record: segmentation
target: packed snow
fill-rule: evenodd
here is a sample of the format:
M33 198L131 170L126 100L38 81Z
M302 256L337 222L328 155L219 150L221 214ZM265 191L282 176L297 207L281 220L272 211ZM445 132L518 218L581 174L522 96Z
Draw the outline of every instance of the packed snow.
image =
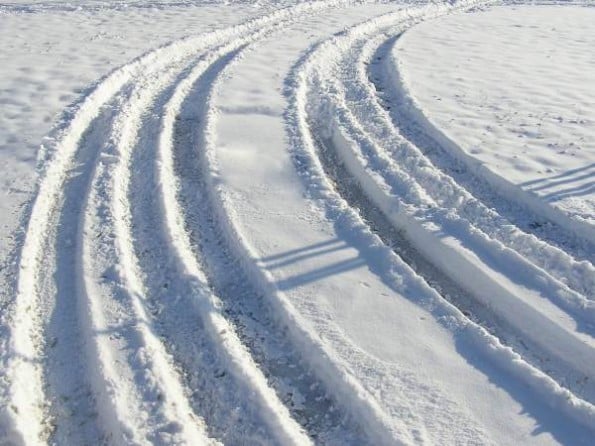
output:
M9 1L0 4L0 261L0 445L395 444L590 445L595 434L595 145L594 10L588 2L450 1L179 1Z

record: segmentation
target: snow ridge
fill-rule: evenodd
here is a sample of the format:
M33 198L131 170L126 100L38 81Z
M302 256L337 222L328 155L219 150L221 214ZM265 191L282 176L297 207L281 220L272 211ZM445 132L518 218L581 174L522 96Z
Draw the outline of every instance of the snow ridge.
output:
M351 67L354 61L341 59L357 42L361 46L377 33L381 44L383 37L398 34L410 24L413 17L397 13L373 21L329 40L312 53L294 93L296 109L293 113L301 124L301 148L295 155L298 163L307 165L307 180L313 193L335 212L348 206L335 191L327 176L333 172L327 163L326 169L318 158L324 158L325 149L320 146L321 141L332 145L337 157L336 161L344 164L350 175L355 178L369 198L371 206L378 206L394 225L404 233L426 258L433 258L437 267L456 280L477 277L477 272L448 271L449 264L460 268L466 260L451 258L447 250L437 251L440 242L426 238L428 234L439 233L459 237L463 229L454 230L452 221L458 217L449 212L442 221L431 218L440 214L426 211L437 205L428 201L427 196L418 196L422 204L399 203L399 194L394 193L393 184L386 185L385 178L399 169L392 160L383 159L382 167L389 165L391 169L379 170L377 161L365 152L371 136L367 135L380 119L370 115L372 110L368 107L357 116L371 121L365 125L355 123L354 112L347 109L346 103L351 99L353 108L365 103L366 97L352 84L344 86L339 84L344 74L351 74L348 70L329 70L329 65L337 61ZM543 372L526 362L519 353L503 345L499 339L466 317L454 306L440 298L439 306L460 322L477 343L477 347L503 367L536 389L543 399L557 407L561 404L570 416L586 426L592 426L594 413L591 391L586 393L587 400L579 398ZM543 343L542 348L556 348L555 336L560 335L556 359L563 365L572 357L571 372L589 376L593 356L589 338L559 326L550 318L539 334L555 345ZM515 322L513 312L508 313L503 304L504 319L521 330L529 317L537 324L540 310L537 306L524 310L517 306L515 311L521 311L523 318ZM470 280L461 284L478 298L486 298L498 288L496 282L489 289L475 288ZM563 303L580 312L585 311L589 324L592 317L587 299L577 295L573 304ZM393 259L399 271L406 270L410 276L416 274L398 258ZM406 184L408 192L423 189L406 177L401 184ZM353 224L362 225L360 217L350 211L341 211L348 214ZM492 257L503 250L490 241L488 251ZM429 300L437 297L436 292L428 287L426 291ZM485 305L495 308L499 301L484 300ZM573 354L567 354L571 344L579 349ZM351 181L333 176L333 182ZM553 291L554 298L564 296L560 291ZM369 82L368 78L359 76L358 82ZM425 171L432 167L430 163L424 162ZM474 234L478 231L467 224L463 228L470 228ZM417 206L424 208L425 213L417 212ZM523 335L532 336L533 331L527 330ZM511 295L515 300L525 295ZM507 299L508 305L515 305L514 301ZM458 245L449 243L448 250ZM549 286L560 286L550 281ZM373 90L368 86L367 95ZM381 137L386 138L389 129ZM316 123L331 123L323 126ZM587 265L587 273L592 266Z
M550 235L525 227L518 211L501 212L501 186L464 159L466 169L486 181L478 186L457 177L455 148L423 118L401 81L392 49L400 34L421 21L494 3L482 0L422 2L369 11L350 0L303 2L229 28L179 40L141 56L101 79L73 108L68 121L51 135L21 250L16 296L0 321L9 334L0 357L0 443L36 445L87 442L91 437L101 444L380 444L413 444L466 440L484 444L491 442L478 420L428 376L417 377L404 365L366 349L356 330L340 319L344 314L313 293L352 291L338 281L296 292L308 280L289 288L286 273L293 262L350 249L357 258L312 272L313 282L326 280L325 269L341 273L359 268L360 277L380 282L386 298L406 301L412 314L428 314L434 328L420 329L450 337L512 382L518 382L567 424L590 433L595 425L595 295L595 269L590 256L556 239L557 234L591 246L589 233L541 208L532 211L558 225ZM293 198L305 211L296 229L337 238L305 248L275 254L275 233L263 243L244 223L271 216L275 207L253 193L245 198L264 214L255 217L238 206L237 171L228 167L244 159L220 142L222 122L243 123L226 108L226 85L251 70L242 60L258 54L266 44L278 51L270 59L289 63L285 72L263 69L261 89L274 89L284 108L257 106L247 113L272 120L286 132L270 138L284 147L294 184L303 196ZM319 15L336 21L321 41L311 36L299 57L284 55L285 33L308 34ZM70 9L70 2L0 6L0 13ZM336 33L346 22L332 12L353 13L351 25ZM426 419L438 410L453 414L437 421ZM423 353L426 365L443 352ZM245 183L257 188L270 177ZM513 389L509 399L522 399Z
M17 292L13 306L3 317L3 323L9 330L8 350L1 355L7 377L2 386L2 399L10 403L4 404L0 420L8 440L15 443L40 444L54 431L48 424L47 408L43 402L44 396L42 370L37 361L43 354L43 325L40 314L36 310L43 294L51 291L40 284L43 278L39 267L44 264L46 240L52 218L59 210L63 187L69 176L77 151L86 131L102 112L104 108L120 90L137 81L139 74L159 72L214 44L278 22L343 4L341 1L307 3L291 8L281 9L265 17L255 19L231 28L181 40L155 50L114 71L96 86L73 112L69 125L58 130L54 138L56 144L48 149L49 161L44 168L32 209L21 253ZM123 275L124 287L131 287L132 308L143 318L139 294L142 294L125 229L120 227L119 255L124 251L125 271ZM125 222L128 217L125 210L116 205L115 214ZM115 190L127 187L126 180L115 178L124 182L116 185ZM150 330L141 335L151 339ZM82 233L77 243L81 243L86 236ZM101 324L100 318L91 325ZM79 277L83 277L84 272L78 271ZM121 423L111 420L110 425ZM97 367L93 373L99 372Z

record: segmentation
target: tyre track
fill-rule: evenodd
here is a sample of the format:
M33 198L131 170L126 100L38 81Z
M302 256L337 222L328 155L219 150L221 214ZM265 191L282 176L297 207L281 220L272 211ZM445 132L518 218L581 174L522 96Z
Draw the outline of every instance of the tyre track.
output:
M230 373L239 384L236 383L240 394L246 396L252 393L251 399L255 406L246 410L270 428L269 433L283 444L293 443L304 444L309 441L270 387L238 336L235 329L226 319L219 308L219 300L208 287L208 279L196 259L192 247L192 242L184 226L183 207L178 202L177 183L174 170L174 137L174 128L182 102L192 87L193 83L199 79L205 83L207 89L217 75L244 45L263 36L263 30L247 38L232 42L213 52L204 64L199 64L175 89L171 99L165 107L158 152L156 157L158 166L156 178L160 207L154 214L163 216L164 237L171 253L175 270L185 278L186 288L190 290L194 305L200 312L203 325L214 347L214 354L218 359L219 366L223 375ZM219 57L221 62L214 61Z
M159 151L163 140L172 145L175 135L165 130L165 121L170 119L176 122L180 119L171 109L171 102L181 98L180 89L189 83L188 79L195 71L208 90L213 77L235 57L237 49L228 53L205 55L198 63L181 74L177 82L168 89L151 109L152 113L144 122L139 134L137 146L131 161L131 182L128 200L132 217L131 231L144 280L147 285L147 306L155 321L155 327L178 366L191 393L190 398L196 411L205 415L209 431L214 436L226 443L237 444L247 441L256 444L263 444L272 437L270 429L262 427L265 423L259 410L259 394L252 395L246 379L235 376L232 369L233 355L226 351L225 344L235 342L233 328L215 330L208 311L221 315L219 308L209 304L209 300L216 303L216 297L199 278L190 275L181 263L173 244L178 236L171 233L163 212L161 189L165 187L175 187L175 179L168 177L164 180L172 183L164 187L159 172L164 161L160 160ZM231 332L231 341L227 340L227 332ZM224 346L219 344L223 338Z
M98 418L98 432L93 436L107 443L132 442L136 444L159 443L170 440L183 443L208 442L200 427L200 422L192 418L180 390L156 339L152 335L138 300L139 289L130 290L130 272L121 267L121 247L116 244L118 234L114 226L114 213L105 199L113 194L110 167L118 156L114 152L114 141L106 140L111 131L117 134L130 117L136 101L152 94L151 88L143 89L143 78L137 78L116 96L108 109L118 110L107 125L95 125L105 120L101 117L95 120L88 129L74 161L81 166L83 176L63 188L64 194L71 199L73 210L55 210L55 214L62 214L58 235L66 240L56 250L57 271L65 271L57 280L59 300L70 299L72 307L63 309L57 316L63 319L65 315L74 321L71 331L65 332L64 328L54 325L57 329L56 343L74 343L82 335L80 354L85 361L85 372L81 380L96 411L90 418ZM50 361L44 369L50 384L58 384L49 413L58 428L52 441L73 442L78 432L77 401L67 401L64 385L63 367L52 371ZM66 363L78 355L76 350L61 358L52 353L53 361ZM153 82L156 74L149 69L146 75ZM51 277L52 267L50 263L46 277ZM75 415L73 421L60 415ZM80 156L87 152L94 160ZM62 366L72 368L72 362ZM157 76L165 74L157 69Z
M516 347L522 351L530 347L538 352L537 360L532 362L557 377L589 400L593 400L593 390L588 382L593 358L593 348L588 344L589 339L574 333L547 313L542 313L536 304L527 306L512 295L496 281L489 288L475 279L479 276L472 263L468 272L464 274L466 259L451 260L453 252L449 245L441 251L442 242L432 234L437 233L436 226L447 234L465 234L469 224L456 225L457 218L449 210L437 211L435 202L425 200L420 196L412 202L403 201L399 196L400 192L412 194L417 186L413 179L400 179L400 186L395 193L394 182L384 185L383 178L389 177L400 168L389 160L382 160L391 168L374 170L375 165L384 166L375 155L379 151L369 139L362 125L355 121L340 97L335 97L331 94L328 102L322 105L323 111L315 118L320 122L332 122L337 119L339 123L333 130L324 129L326 141L337 151L337 157L329 165L338 162L345 163L350 175L356 178L368 195L370 203L363 207L379 206L383 212L397 227L405 230L406 236L428 258L449 276L460 282L483 305L494 308L483 315L491 313L488 322L493 319L495 328L502 325L498 320L506 319L506 330L498 329L499 336L503 337L513 327L512 333L517 333ZM550 280L545 288L535 280L533 285L545 295L553 296L590 323L590 313L583 297L564 294L563 286L556 294L548 290L557 284ZM361 90L351 85L344 89L323 79L319 91L319 96L324 96L327 91L345 91L357 99L352 99L354 108L365 104ZM470 233L474 242L484 243L484 239L472 229ZM371 118L365 126L367 130L372 129L380 119ZM485 246L488 254L493 246L493 252L499 253L502 249L492 243ZM331 76L326 65L324 76L339 80L343 72ZM339 40L333 44L340 49L352 48ZM354 187L354 182L345 175L340 180L347 181L348 187ZM542 363L547 358L555 358L556 365ZM537 326L543 327L538 336L532 329ZM530 270L526 273L531 277L541 271ZM483 276L488 282L496 280L488 276ZM353 66L353 61L347 60L347 66ZM555 315L557 310L553 308L549 312ZM370 42L365 35L362 41ZM508 255L507 261L515 260ZM497 298L490 296L497 292ZM384 131L384 139L389 139Z
M46 280L43 273L48 268L44 266L44 249L47 245L47 234L52 230L53 216L61 212L61 203L64 187L70 175L70 169L76 165L79 146L86 131L101 112L103 106L108 103L110 97L132 79L135 71L154 61L155 54L149 54L118 70L109 76L94 89L75 111L69 125L57 131L53 159L43 173L31 214L21 256L21 267L18 280L18 291L12 311L12 322L9 321L11 349L7 371L10 378L9 398L13 403L3 422L12 433L8 434L11 442L18 443L39 444L47 435L44 425L47 416L42 404L44 392L41 367L32 359L44 355L40 343L43 327L40 318L30 318L29 313L34 310L42 299L52 301L52 290L41 287L38 283ZM65 245L69 248L73 243L71 238L67 238ZM88 176L91 171L88 166L82 166ZM82 161L95 159L83 156ZM50 278L52 273L46 273L45 277ZM23 356L31 359L23 361Z
M105 145L87 203L87 209L83 217L81 241L82 289L89 302L89 321L83 324L104 335L89 333L89 339L96 339L97 346L88 359L103 358L96 367L103 367L103 377L97 377L95 393L101 401L98 405L100 417L108 428L103 431L114 432L112 441L125 441L137 444L158 444L164 442L191 444L198 442L208 443L203 424L194 417L179 379L161 343L156 337L144 305L146 291L141 281L128 230L130 219L125 204L128 179L127 165L142 116L152 103L154 96L174 79L184 63L153 72L149 70L136 80L130 94L119 107L119 112Z
M373 209L377 214L376 205L371 205L367 197L363 203L353 202L349 203L350 196L348 191L353 190L355 184L352 176L333 178L333 166L342 164L334 162L324 150L317 146L316 140L328 140L331 136L326 128L316 135L319 128L314 122L326 122L328 115L323 113L329 104L322 101L323 114L320 115L310 101L317 102L321 93L330 90L325 86L321 87L317 85L317 63L326 64L336 48L345 49L335 37L310 53L309 59L299 68L294 76L299 79L291 94L293 105L290 115L294 117L293 126L299 129L300 133L295 156L297 169L302 172L314 196L321 200L333 213L348 214L356 226L359 219L351 210L345 211L345 198L350 205L350 209ZM440 298L438 307L448 312L453 311L453 317L463 322L470 337L475 340L479 348L500 366L512 373L519 379L528 384L546 401L558 400L555 404L563 404L568 415L586 426L592 425L592 418L595 413L593 406L589 403L580 399L562 387L551 378L525 361L516 353L500 344L499 340L477 324L472 322L453 306ZM330 177L346 195L342 198L337 195L329 179ZM412 270L404 266L401 261L392 260L403 268L413 274ZM373 222L376 227L382 230L383 226L380 222ZM450 285L445 281L442 285L447 291ZM427 288L428 295L435 294L434 290ZM378 23L370 22L367 26L374 27ZM373 214L366 214L371 220L375 218ZM310 87L314 89L315 93L309 92Z
M411 115L407 115L406 108L411 102L406 93L390 85L400 85L397 74L390 74L393 60L388 56L397 39L392 38L377 46L374 55L371 44L362 51L359 60L377 61L369 64L368 80L377 85L375 92L367 88L368 97L373 98L375 93L385 102L398 105L387 111L377 103L377 114L390 116L399 133L416 149L415 155L419 167L431 167L436 170L419 179L428 191L442 206L455 208L465 218L484 231L489 236L514 250L537 266L550 273L587 299L592 300L595 287L595 269L592 263L593 246L589 242L577 240L573 233L554 223L542 224L543 217L528 212L526 208L511 204L510 200L503 201L487 183L461 164L454 161L440 146L422 131ZM387 151L400 159L405 159L397 150L390 150L395 145L387 144ZM432 184L448 185L449 189L437 190ZM579 306L588 307L591 303L578 301ZM360 73L360 84L365 73Z
M84 211L84 203L80 192L89 190L94 172L94 166L98 163L102 145L101 138L108 131L114 119L117 101L113 100L94 120L83 136L83 143L76 156L76 166L63 185L63 196L59 205L61 210L54 211L49 226L48 234L43 248L48 262L42 266L40 286L48 292L42 296L40 304L43 313L48 314L45 330L46 343L41 354L45 356L43 364L43 382L48 401L48 428L43 436L59 443L69 441L82 443L90 436L98 439L101 445L106 441L96 422L97 414L93 390L88 379L91 366L80 362L79 367L73 367L72 357L89 358L85 329L80 322L80 317L86 317L85 305L78 297L75 275L78 243L77 234L78 217ZM55 300L50 297L56 295Z
M482 229L459 215L450 207L442 207L425 194L425 190L394 161L382 154L383 149L372 139L362 125L356 121L348 110L340 105L333 110L339 115L334 135L337 144L343 148L343 152L346 157L356 157L351 161L365 164L365 169L357 172L357 176L377 175L374 182L378 185L369 191L374 200L381 201L392 200L392 205L387 202L383 205L389 213L390 206L399 206L417 219L442 229L447 233L463 239L486 264L491 264L498 270L516 280L522 276L524 284L528 285L575 319L580 331L593 334L593 323L595 319L595 308L591 300L587 298L561 281L569 282L578 277L583 282L591 282L590 265L584 264L587 275L581 275L581 267L575 268L570 265L564 265L559 269L567 270L568 276L557 275L559 279L552 276L539 265L535 265L511 247L504 245L498 240L491 239ZM538 313L542 300L527 300ZM533 244L530 248L531 254L535 257L539 248ZM349 145L357 144L354 155L349 154ZM515 231L511 225L507 224L502 232ZM552 306L550 312L554 314L560 311ZM588 289L588 285L581 284L580 289ZM513 242L514 247L519 245Z
M83 135L113 95L134 79L137 74L148 68L156 69L173 62L178 61L212 42L243 33L283 18L289 18L301 12L322 10L326 7L340 5L340 1L302 5L292 9L278 11L267 17L252 20L243 25L176 42L142 56L131 63L115 71L99 83L75 110L69 124L55 133L55 146L50 151L52 159L42 173L22 249L16 296L10 309L3 317L3 323L9 330L8 351L2 355L6 365L7 378L4 382L2 390L6 400L13 402L2 409L2 424L10 441L17 443L24 442L31 444L43 443L47 437L47 409L44 403L43 372L38 358L43 354L43 324L37 309L43 299L53 301L51 290L37 285L47 280L43 275L44 253L43 249L47 241L47 235L51 230L52 215L61 211L60 202L70 169L74 165Z
M514 264L517 271L521 271L525 277L538 277L547 284L546 288L536 281L532 285L558 305L588 325L592 325L595 318L595 308L590 300L595 279L595 268L587 261L578 262L564 252L530 235L524 233L510 222L478 201L450 178L437 172L418 149L396 135L386 124L386 111L374 101L375 92L369 84L362 60L369 60L366 54L371 54L378 42L385 41L384 37L374 40L360 40L354 58L344 61L345 66L359 66L359 78L352 79L342 72L345 87L336 87L341 92L345 92L345 99L337 98L334 103L336 112L343 120L341 125L348 136L359 141L362 148L362 158L368 160L369 168L378 172L386 181L387 185L403 197L402 201L413 208L432 209L433 221L441 220L451 225L460 220L462 233L471 231L470 239L487 253L499 253L493 258L504 265Z
M172 99L162 138L161 177L174 175L177 181L162 181L162 184L174 184L176 189L164 193L162 203L171 203L174 195L180 204L170 220L177 219L189 236L187 246L206 273L204 280L216 296L226 317L232 320L240 337L272 386L288 407L294 418L299 421L314 440L340 442L339 438L357 442L358 433L354 431L354 421L342 420L346 416L333 407L329 389L325 389L310 372L292 346L282 327L277 326L257 286L253 286L241 266L241 262L232 255L219 225L216 207L213 203L208 184L209 170L205 163L204 153L205 141L205 122L212 113L212 97L213 83L224 76L228 61L223 61L219 67L214 66L199 77L191 74L188 80L197 82L181 85Z

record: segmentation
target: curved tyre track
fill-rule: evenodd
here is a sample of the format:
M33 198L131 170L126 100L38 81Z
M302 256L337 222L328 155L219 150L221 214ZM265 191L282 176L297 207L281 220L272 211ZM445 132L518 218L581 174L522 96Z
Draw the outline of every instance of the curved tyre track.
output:
M341 106L345 107L336 96L344 91L354 96L353 103L362 104L362 95L354 88L342 88L332 81L352 72L345 70L335 71L327 69L335 57L339 60L344 51L349 51L351 44L348 40L360 38L367 43L373 33L396 32L387 25L402 18L398 15L370 22L359 29L351 30L329 41L313 52L298 74L301 81L291 95L297 103L292 115L299 117L293 125L301 129L301 139L304 149L295 156L299 167L304 168L304 160L318 154L321 164L315 159L306 162L308 179L317 195L330 202L332 208L340 209L344 206L334 193L324 192L333 189L333 182L353 209L359 210L389 246L392 242L403 243L402 235L391 236L381 233L396 224L401 231L405 225L407 242L404 247L398 247L413 267L438 289L458 295L466 295L451 282L453 276L441 278L431 266L436 260L428 261L431 252L436 253L434 246L428 252L423 245L425 235L416 228L413 220L407 224L400 218L393 219L396 210L410 212L405 204L395 206L382 198L389 190L378 186L384 173L380 171L373 173L374 162L365 161L366 155L352 155L352 151L359 153L366 144L364 128L374 128L373 120L366 125L358 125L347 120L342 121L340 129L333 126L333 121L347 115L347 109L342 116ZM547 401L557 394L557 404L568 398L567 412L574 418L587 426L591 425L594 412L592 404L573 395L545 374L514 354L504 361L509 364L505 366L521 379L535 386ZM592 391L581 388L584 381L581 377L589 377L591 368L589 361L593 359L593 349L580 341L568 338L559 344L562 349L557 352L555 357L561 368L561 383L573 382L573 374L577 385L573 389L590 398ZM474 323L468 323L476 332L478 344L499 342ZM523 334L536 342L530 346L548 350L551 346L541 341L528 330ZM505 317L503 321L505 327L515 332L522 327L521 322ZM499 317L492 316L486 321L488 329L498 324ZM565 348L573 344L584 351L571 354ZM346 129L350 136L338 136L339 131ZM353 137L354 127L364 136ZM418 269L417 260L422 260L425 265ZM390 200L397 201L397 197L389 193ZM465 314L471 307L461 308ZM556 325L549 325L550 329L557 330ZM405 23L413 18L405 16ZM413 251L405 247L413 244ZM309 121L303 121L303 116L308 116ZM425 258L419 258L421 249ZM331 183L326 179L326 175L330 175ZM438 263L440 269L444 267L444 263ZM544 370L550 372L549 364ZM378 207L384 215L378 213ZM382 29L383 22L387 28Z
M452 215L482 232L486 241L495 240L485 250L489 252L502 251L504 260L512 262L528 276L545 276L551 287L561 290L551 298L589 324L593 320L591 297L595 276L595 269L589 261L577 261L565 252L521 231L510 221L502 217L480 202L450 178L436 170L415 145L410 144L391 129L386 119L387 113L376 101L376 92L371 85L365 72L365 65L373 67L379 60L372 57L374 49L385 40L382 36L374 40L360 40L358 50L352 49L353 58L343 61L344 66L352 64L358 67L358 76L348 77L345 69L341 73L345 85L337 89L347 95L344 99L338 98L333 110L342 120L341 125L346 126L352 137L361 139L363 157L369 160L371 166L383 175L388 186L402 193L404 203L422 208L431 208L433 213L443 212L445 219L453 220ZM547 279L547 275L555 276L551 279ZM373 63L362 63L368 60Z
M354 187L352 177L356 179L369 197L366 203L358 203L357 207L370 208L378 206L394 225L405 231L405 237L428 259L452 280L458 281L478 302L484 315L492 313L487 322L493 329L504 323L505 329L498 329L501 339L506 334L517 333L515 344L522 349L528 348L537 354L535 365L570 383L571 388L592 401L593 392L589 385L583 385L589 378L595 358L590 336L577 331L592 333L592 302L549 276L541 267L549 263L563 266L559 277L566 277L578 289L589 289L594 275L588 262L578 263L564 253L530 236L525 236L510 223L498 221L499 216L485 207L464 191L457 192L459 186L448 178L432 172L432 167L415 147L392 136L390 128L382 127L385 111L373 101L375 97L364 73L351 79L353 71L343 70L334 72L328 68L335 56L345 66L366 66L330 51L319 74L318 98L320 112L311 121L311 127L316 127L315 122L331 123L317 130L337 153L325 164L328 173L339 172L333 166L344 163L347 169L337 181L344 183L343 193ZM347 49L346 54L359 60L359 48L371 55L375 43L382 42L385 34L402 32L402 28L382 28L382 19L368 33L381 35L375 40L367 34L358 39L359 33L354 31L332 43L336 48ZM573 322L555 307L542 300L545 295L579 320L578 331ZM483 231L497 227L503 225L499 241L490 240ZM506 282L506 273L516 281L516 275L524 277L524 288ZM482 262L500 272L486 274L475 266ZM536 267L513 250L518 250L540 264ZM394 155L394 161L384 155L385 146ZM556 358L554 363L540 364L545 358ZM463 253L473 251L472 257ZM509 246L499 245L506 240ZM344 78L344 86L337 83ZM462 216L455 212L460 209Z
M189 234L184 247L180 247L187 255L197 257L205 273L204 281L216 296L225 316L232 321L243 343L266 376L268 382L288 407L292 415L306 430L313 440L327 442L362 442L357 424L345 416L332 400L332 390L323 386L302 360L282 327L275 320L256 284L252 284L242 265L241 258L235 257L217 218L218 210L208 181L209 169L204 154L207 143L205 139L206 127L212 113L212 94L224 74L220 71L228 68L225 60L220 68L214 65L199 78L191 74L184 85L180 84L168 106L158 159L160 184L176 185L171 189L162 187L162 210L170 206L174 199L179 203L178 209L170 209L168 223L172 226L180 225L174 232ZM175 177L176 181L163 181L167 177Z
M351 204L363 210L379 207L396 228L404 231L408 244L412 245L444 275L457 281L461 288L451 296L469 295L473 298L457 299L464 312L481 316L485 324L505 342L520 351L526 350L531 363L588 400L593 402L593 391L589 379L595 357L590 336L581 334L582 329L592 334L591 305L585 298L570 291L562 284L556 285L541 269L530 266L528 270L525 261L507 255L499 262L507 266L501 272L523 273L528 278L535 277L532 282L537 290L532 301L531 291L514 285L501 274L487 274L476 266L488 256L488 267L492 269L505 249L481 235L480 231L454 213L455 205L442 210L436 202L426 200L421 186L399 168L391 159L381 159L383 145L389 147L399 145L390 139L390 132L386 129L374 142L369 136L382 120L371 113L371 107L363 107L365 95L354 84L341 89L334 81L350 71L345 70L334 73L327 67L332 66L333 51L329 51L317 75L322 78L313 102L321 102L319 115L315 110L310 125L334 151L322 151L328 173L342 175L334 181L343 183L342 194L348 194L350 189L355 189L354 177L369 197L365 202ZM587 324L578 326L578 332L572 320L542 299L546 296L568 309ZM481 256L460 256L456 253L466 251L468 244L474 253L486 252ZM327 93L339 91L352 95L354 99L345 100ZM438 279L427 272L423 274L435 286L447 278ZM337 48L350 48L340 38L331 43ZM354 114L371 120L361 124L354 119ZM359 113L349 111L346 104L361 108ZM365 34L359 42L364 45L372 40ZM425 162L421 175L427 175L430 166ZM381 22L370 25L374 33L381 26ZM348 170L342 171L334 166L344 163ZM583 282L593 280L586 270ZM415 166L424 163L413 159L409 164ZM377 222L375 226L384 228L386 223ZM349 60L343 66L354 66L353 61ZM449 181L434 182L441 187ZM410 255L409 261L413 266L417 263ZM398 161L407 160L406 156L401 154ZM454 242L443 242L449 238L454 238ZM453 288L444 284L440 289ZM358 32L349 33L357 38ZM314 123L326 123L322 127ZM396 174L406 178L395 178Z
M319 2L277 12L268 17L253 20L230 29L180 41L150 53L117 70L100 83L75 111L69 125L55 135L56 142L52 160L44 172L31 214L28 231L23 245L17 295L11 313L4 319L10 330L10 352L6 353L8 382L7 397L12 403L4 408L2 415L9 441L33 444L43 441L54 433L52 409L43 404L45 386L40 363L35 359L47 353L51 356L54 340L44 351L42 318L37 309L43 299L52 302L53 286L45 275L44 248L55 249L48 243L46 235L52 231L53 216L62 212L62 201L64 186L71 174L70 169L80 161L94 160L93 153L86 158L87 148L84 135L118 91L137 82L143 73L158 74L153 80L159 80L160 71L182 61L188 56L218 41L310 12L337 5L342 2ZM110 435L132 439L138 434L142 436L144 420L126 412L130 407L149 404L150 395L140 396L142 401L130 402L126 398L137 398L132 389L120 393L116 383L116 371L110 371L110 363L119 361L109 356L113 353L94 329L102 330L104 320L98 305L89 297L89 308L81 307L80 322L74 322L73 305L69 310L70 336L86 332L95 349L91 355L106 360L87 369L92 388L103 388L96 397L88 397L99 409L99 416ZM116 283L114 294L122 286L131 302L127 303L141 320L133 323L146 324L141 287L139 283L135 263L125 228L117 227L126 221L127 215L120 198L116 200L115 212L117 221L114 229L120 238L104 262L109 263L115 255L119 261L123 251L124 273L115 266L109 274ZM64 261L60 252L58 264L70 263L74 266L73 274L85 281L67 287L71 293L89 296L95 294L84 270L90 266ZM72 245L77 246L81 256L88 257L84 244L88 239L83 230L75 227L65 241L66 248L72 251ZM156 342L150 327L135 334L158 350L153 354L162 355L161 346ZM113 186L117 192L127 187L126 179L116 174ZM168 360L163 358L151 361L152 366L169 368ZM108 150L99 166L114 162ZM89 176L93 170L92 165L83 165L83 171ZM99 222L86 227L98 230L103 223ZM77 211L67 219L69 223L77 220ZM120 146L115 152L116 161L122 156ZM161 403L160 391L155 393L158 407ZM138 424L131 429L125 428L129 421ZM131 368L129 379L123 382L135 381ZM119 99L115 99L111 106L120 107ZM78 239L73 241L72 233L80 233ZM125 116L122 126L130 125ZM71 303L78 305L79 296ZM79 332L78 326L84 326L83 332ZM115 234L107 234L108 239ZM93 347L83 346L83 350Z
M480 420L461 401L461 385L428 375L435 363L451 365L440 349L461 353L472 364L477 356L490 365L479 367L458 360L453 369L464 371L472 388L485 390L509 407L527 398L518 386L486 387L482 380L505 376L531 389L539 417L559 416L584 439L595 424L595 385L588 380L595 365L593 343L595 268L571 243L551 241L567 235L563 226L547 234L528 230L515 211L504 212L490 191L461 180L452 163L441 159L400 113L386 109L406 95L392 88L387 56L396 34L422 20L488 2L473 0L402 8L385 15L390 6L342 8L352 2L335 0L300 4L230 28L180 40L142 56L105 77L75 108L68 125L55 131L51 158L41 176L22 247L17 296L1 323L9 329L9 349L1 356L7 374L0 387L6 406L0 410L1 433L9 444L83 444L92 438L99 444L405 444L491 441ZM382 315L382 330L395 323L402 331L435 336L436 351L409 350L410 333L392 332L407 351L398 359L378 357L353 326L343 325L343 301L359 306L363 295L367 304L402 309ZM220 146L218 132L242 123L241 114L246 113L245 135L271 131L259 119L286 130L286 138L271 134L283 153L267 147L260 162L272 168L264 173L226 146L236 135ZM253 79L253 94L269 90L269 104L234 110L224 90L243 77L255 76L245 59L259 60L267 49L277 65ZM286 245L281 229L269 238L247 228L267 217L294 228L287 241L302 230L317 243L280 252L270 247ZM295 186L286 205L300 212L283 221L270 198L270 187ZM512 285L517 271L533 278L522 294ZM255 178L246 182L232 166L244 162ZM348 285L354 276L363 279L357 286L381 290L377 297ZM261 196L232 189L243 181L255 189L263 187ZM299 39L311 45L296 63ZM414 318L432 317L429 329L410 321ZM302 264L324 266L290 275ZM323 300L335 291L346 296L341 301ZM468 268L466 277L459 277L451 265ZM286 157L293 171L276 171ZM283 95L277 84L286 63ZM539 334L525 326L527 321L540 328ZM347 24L346 30L316 44ZM341 259L326 266L326 257Z

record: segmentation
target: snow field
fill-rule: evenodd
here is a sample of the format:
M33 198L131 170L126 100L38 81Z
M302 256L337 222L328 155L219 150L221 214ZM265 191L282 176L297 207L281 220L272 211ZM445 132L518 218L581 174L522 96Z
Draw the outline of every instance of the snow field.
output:
M500 188L484 178L462 179L471 168L461 165L411 103L396 57L403 32L426 20L471 9L474 15L489 2L471 0L452 3L414 3L306 2L157 48L114 71L89 90L49 137L38 187L21 247L15 295L2 314L2 360L0 442L11 444L362 444L589 444L595 422L593 371L593 288L595 276L589 239L564 220L547 221L547 230L526 223L549 217L534 209L528 214L502 196ZM69 3L2 5L9 13L72 8ZM95 13L122 5L96 2L84 6ZM166 1L152 7L169 9Z

